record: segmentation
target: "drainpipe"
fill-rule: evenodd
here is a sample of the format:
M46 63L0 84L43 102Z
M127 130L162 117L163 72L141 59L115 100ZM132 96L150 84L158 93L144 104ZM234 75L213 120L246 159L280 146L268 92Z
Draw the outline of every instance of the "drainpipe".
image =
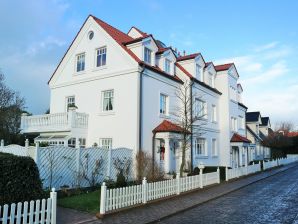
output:
M156 134L157 133L153 132L152 143L152 174L154 174L154 170L155 156L155 151L154 153L155 147L155 138Z
M142 113L143 110L142 105L143 88L143 73L145 69L145 67L143 64L142 69L140 72L140 80L139 87L140 85L139 101L139 147L138 151L140 151L142 147L142 116L143 118Z
M191 145L190 143L191 148L190 152L191 158L191 173L193 170L193 125L191 125ZM190 100L191 105L191 109L190 113L191 119L192 121L193 113L193 87L194 83L193 79L190 80L192 80L190 85L191 89L190 87L191 102Z

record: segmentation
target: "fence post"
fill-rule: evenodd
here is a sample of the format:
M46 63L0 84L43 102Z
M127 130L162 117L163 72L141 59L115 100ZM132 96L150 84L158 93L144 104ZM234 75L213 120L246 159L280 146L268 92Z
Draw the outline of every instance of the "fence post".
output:
M225 177L226 181L230 180L228 178L228 167L226 165L225 170L225 175L226 179Z
M142 183L142 203L145 204L147 203L147 182L146 177L144 177Z
M1 146L3 149L4 145L4 141L5 140L1 139Z
M180 193L180 173L178 173L176 179L177 190L176 194L179 195Z
M77 178L78 176L77 180L77 184L79 187L80 183L80 177L79 179L80 175L80 171L81 157L81 149L80 147L76 149L76 166Z
M262 161L260 161L259 164L259 171L262 171Z
M200 170L200 177L199 175L200 179L200 188L203 188L203 170L205 167L202 162L201 162L198 167Z
M216 183L220 183L220 170L218 166L217 170L218 178L218 182Z
M109 180L111 177L111 169L112 155L112 149L108 149L108 161L107 172L107 176Z
M100 214L103 215L105 214L106 208L105 210L106 192L107 188L105 182L103 182L101 187L101 191L100 206Z
M51 205L52 205L51 210L51 224L56 224L56 216L57 200L57 192L55 192L55 188L52 188L52 192L50 192L50 197L52 202Z
M29 146L29 140L27 138L25 141L25 147L28 148Z
M39 152L40 154L39 142L36 142L35 152L34 159L37 166L38 168L39 162Z

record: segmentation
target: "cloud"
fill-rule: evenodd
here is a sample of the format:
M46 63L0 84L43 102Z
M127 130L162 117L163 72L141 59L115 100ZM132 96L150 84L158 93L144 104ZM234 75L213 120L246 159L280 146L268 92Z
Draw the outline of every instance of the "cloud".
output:
M275 41L275 42L268 43L264 45L257 46L253 49L255 52L259 52L275 48L278 44L280 42Z

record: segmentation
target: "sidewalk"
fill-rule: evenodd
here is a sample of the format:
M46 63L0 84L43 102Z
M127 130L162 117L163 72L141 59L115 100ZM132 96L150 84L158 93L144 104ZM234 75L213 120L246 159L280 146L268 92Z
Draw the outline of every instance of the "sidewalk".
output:
M76 220L68 220L71 222L61 222L57 221L57 223L89 223L87 224L96 223L102 223L106 224L113 223L125 223L129 224L142 223L148 223L157 221L162 218L176 214L176 213L184 211L203 203L244 187L250 184L254 183L263 179L284 171L290 168L298 165L298 163L294 163L289 165L253 175L247 176L234 180L228 182L224 182L218 185L211 186L206 188L197 190L189 193L181 194L180 196L169 198L171 199L162 200L119 212L118 213L106 214L103 219L99 220L95 220L91 215L86 218L86 213L82 213L83 217L80 220L79 217L81 212L76 212L75 214ZM65 215L63 211L62 213L58 214L58 220L67 220L61 218Z

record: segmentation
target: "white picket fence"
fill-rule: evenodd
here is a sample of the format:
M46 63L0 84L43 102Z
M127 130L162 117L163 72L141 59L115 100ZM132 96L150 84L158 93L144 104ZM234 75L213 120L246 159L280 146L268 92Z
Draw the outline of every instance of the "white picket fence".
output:
M280 165L284 165L298 161L298 156L296 155L294 156L287 156L287 158L283 158L278 160L278 164Z
M91 181L95 181L95 183L102 183L104 179L108 179L115 180L118 172L115 167L114 162L118 159L122 160L125 159L132 161L133 157L133 149L123 148L106 149L97 147L87 148L76 148L61 146L62 145L43 147L39 147L39 143L34 146L30 146L28 141L25 142L25 146L13 145L4 146L4 142L2 139L0 146L0 152L9 153L20 156L29 156L34 159L38 167L41 179L43 184L43 188L50 188L54 187L58 190L66 186L70 188L83 187L89 187ZM128 174L130 180L132 177L132 173Z
M253 165L241 167L230 169L229 170L227 166L226 169L226 181L231 180L229 179L239 178L239 177L247 175L261 171L261 163L257 164L252 163L254 164Z
M5 224L15 224L13 223L20 224L20 223L27 224L56 224L56 219L57 197L54 187L50 193L50 198L46 199L39 200L27 202L12 203L11 205L5 204L4 206L0 206L0 223Z
M185 177L173 179L150 183L147 183L146 177L143 179L142 184L127 187L112 189L108 189L104 182L101 188L100 213L102 214L114 210L140 204L144 204L150 201L166 197L173 195L179 195L180 193L192 190L213 184L220 183L220 173L218 168L216 172L203 174L201 170L199 175Z
M270 161L263 161L263 170L265 170L275 167L279 165L278 159Z

